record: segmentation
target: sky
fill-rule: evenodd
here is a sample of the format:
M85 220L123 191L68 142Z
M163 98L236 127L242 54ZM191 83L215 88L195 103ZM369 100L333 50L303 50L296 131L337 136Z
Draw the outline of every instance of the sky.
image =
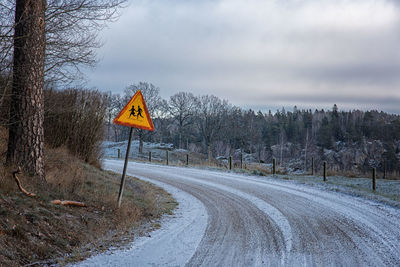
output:
M100 37L104 44L98 51L99 62L97 68L85 71L89 86L121 94L128 85L144 81L149 82L160 88L160 95L166 99L180 91L191 92L195 95L213 94L237 106L259 110L290 109L294 107L310 109L330 109L336 103L340 110L360 109L365 110L375 109L400 115L400 1L396 0L163 0L131 0L119 19L101 32Z

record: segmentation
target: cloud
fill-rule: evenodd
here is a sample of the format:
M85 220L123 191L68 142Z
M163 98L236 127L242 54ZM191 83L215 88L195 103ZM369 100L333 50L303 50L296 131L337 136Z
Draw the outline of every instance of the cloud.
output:
M103 59L95 72L89 74L93 85L106 90L122 91L125 86L140 81L149 81L160 87L164 97L183 90L197 94L212 93L241 106L273 106L278 102L290 106L306 104L311 108L343 103L348 106L372 108L372 103L379 109L400 113L400 107L396 109L390 99L398 99L397 89L400 84L400 8L396 1L382 0L289 0L285 1L279 0L208 0L204 1L162 0L144 0L132 2L119 21L104 32L103 38L106 44L99 52ZM379 102L367 101L379 97ZM357 96L361 94L369 99Z

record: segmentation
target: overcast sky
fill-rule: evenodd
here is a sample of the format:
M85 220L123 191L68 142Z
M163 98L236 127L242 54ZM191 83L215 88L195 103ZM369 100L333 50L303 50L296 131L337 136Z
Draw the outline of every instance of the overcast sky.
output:
M96 69L86 72L89 79L89 86L121 93L127 85L141 81L150 82L159 87L162 97L167 98L177 92L184 91L200 94L213 94L241 107L265 110L283 108L291 109L295 104L300 108L331 108L335 102L341 110L358 109L377 109L400 114L400 2L394 0L131 0L129 7L123 10L120 19L100 34L105 44L98 52L100 62Z

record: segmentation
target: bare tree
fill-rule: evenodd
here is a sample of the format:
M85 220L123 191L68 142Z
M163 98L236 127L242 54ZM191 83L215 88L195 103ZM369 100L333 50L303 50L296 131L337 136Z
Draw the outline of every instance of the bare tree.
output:
M13 71L12 96L8 147L7 156L7 163L23 166L25 170L44 179L45 174L43 149L44 145L44 131L43 127L44 115L44 101L43 97L44 75L45 51L45 18L46 0L40 0L32 1L26 0L16 0L14 44Z
M95 49L102 45L98 38L98 33L105 27L107 22L115 20L119 15L118 11L124 6L127 0L48 0L45 12L46 56L45 57L45 78L47 82L68 82L80 80L82 77L80 70L80 66L94 66L96 62L96 56ZM2 0L0 4L0 75L11 71L11 67L13 46L13 37L15 25L13 18L15 11L15 2L12 0Z
M126 103L122 103L124 102L119 94L114 94L110 91L108 92L107 93L106 113L107 127L107 131L106 140L110 140L119 141L119 131L120 127L118 127L118 125L112 123L112 121L119 113L123 108Z
M12 55L13 41L14 23L15 5L14 0L5 0L0 3L0 74L4 75L7 70L9 70L12 64Z
M95 49L102 45L98 38L98 33L106 26L106 22L114 21L119 15L118 11L126 2L126 0L49 0L46 12L46 37L47 41L46 60L46 81L61 81L65 82L82 78L80 70L80 66L94 66L96 62L96 56Z
M13 8L15 4L13 0L5 0L0 2L0 125L4 125L8 124L9 116L9 105L11 93L12 71L11 72L12 64L12 56L14 24L14 19L15 9Z
M212 142L214 142L219 132L223 126L223 121L227 112L228 106L228 102L217 97L213 95L206 95L198 97L197 119L197 123L200 134L207 148L209 162L212 157L211 148Z
M174 119L178 125L178 130L179 140L178 142L179 148L182 148L182 138L184 134L185 128L192 124L193 124L194 111L196 106L199 104L196 98L192 93L180 92L170 97L168 104L168 112Z

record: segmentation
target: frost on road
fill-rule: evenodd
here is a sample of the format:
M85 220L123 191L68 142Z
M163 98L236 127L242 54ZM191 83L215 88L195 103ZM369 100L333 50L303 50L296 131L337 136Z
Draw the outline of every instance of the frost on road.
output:
M128 166L128 174L160 185L173 194L180 204L175 216L165 220L161 229L153 232L151 238L140 238L134 241L131 249L95 256L80 264L83 266L105 265L112 266L292 266L306 266L310 265L327 266L400 266L400 210L375 202L338 193L319 190L311 187L263 177L257 177L206 170L156 165L130 162ZM118 172L122 170L123 161L105 160L105 168Z

